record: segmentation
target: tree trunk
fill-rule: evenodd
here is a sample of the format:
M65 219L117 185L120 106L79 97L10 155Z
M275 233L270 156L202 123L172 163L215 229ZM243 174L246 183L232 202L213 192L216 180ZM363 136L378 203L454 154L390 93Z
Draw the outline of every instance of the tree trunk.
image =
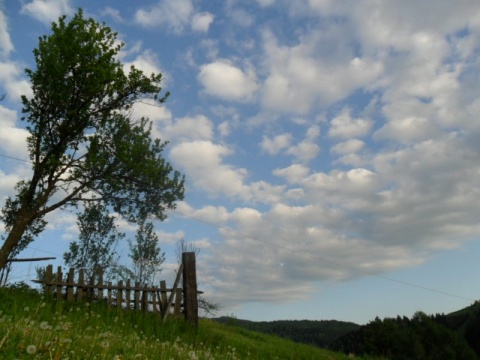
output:
M30 217L26 214L24 212L20 211L20 213L17 217L17 219L13 226L11 230L0 249L0 269L5 267L7 264L7 260L10 254L19 243L24 233L27 228L30 221Z

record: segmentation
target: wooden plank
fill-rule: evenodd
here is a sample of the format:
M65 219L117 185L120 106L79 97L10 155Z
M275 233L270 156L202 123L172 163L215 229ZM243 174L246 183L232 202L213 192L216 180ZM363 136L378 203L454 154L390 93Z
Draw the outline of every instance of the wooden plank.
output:
M56 292L57 299L58 301L61 300L62 296L63 280L62 268L60 265L57 269L57 280L59 284L60 285L57 285L55 290Z
M118 283L117 298L117 306L120 310L122 307L123 300L122 296L123 282L121 279Z
M107 293L107 306L110 307L111 307L112 303L112 289L110 288L108 288ZM112 283L110 282L108 284L110 287Z
M80 268L78 281L77 288L77 300L81 302L84 295L84 293L83 286L85 285L84 282L84 270Z
M127 309L130 309L131 307L131 296L130 283L130 279L128 279L126 283L126 305Z
M175 301L174 310L174 314L176 317L182 315L182 308L181 308L183 297L183 289L179 288L176 289Z
M67 278L66 294L66 298L67 302L71 302L73 301L74 287L74 269L70 267L69 272Z
M102 268L101 267L98 271L97 291L97 296L99 300L102 300L103 298L103 279L104 273Z
M139 309L140 305L140 284L139 282L135 282L135 286L136 290L134 290L134 308L135 310Z
M196 273L196 265L195 252L182 252L183 276L183 287L184 309L185 319L194 326L198 326L198 301Z
M154 312L160 312L161 314L161 303L158 289L157 291L152 292L152 299L153 307L152 307Z
M94 294L95 296L95 290L94 275L92 275L89 280L89 285L90 285L87 289L89 290L87 291L88 297L88 301L92 301L95 300Z
M183 264L181 264L177 273L176 279L170 295L169 300L164 312L163 317L163 322L164 324L166 320L169 313L169 310L174 298L178 284L182 275L182 269L184 268Z
M145 312L148 310L148 291L144 290L142 291L141 302L141 309L144 313Z
M26 262L43 261L56 259L56 257L40 257L38 258L30 258L12 259L7 259L6 262Z
M168 301L167 298L167 294L166 281L164 280L163 279L160 283L160 288L161 306L161 314L163 318L165 315L166 310Z
M53 279L53 267L51 264L47 266L45 272L44 284L48 284L47 283L52 281ZM45 285L45 289L47 294L52 294L53 290L51 285Z

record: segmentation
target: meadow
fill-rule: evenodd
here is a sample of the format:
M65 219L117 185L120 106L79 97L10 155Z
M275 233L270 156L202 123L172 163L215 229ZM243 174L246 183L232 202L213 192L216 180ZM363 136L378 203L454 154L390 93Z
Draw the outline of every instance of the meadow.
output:
M315 347L296 343L280 338L243 329L233 326L223 325L207 319L200 319L198 328L189 325L182 319L170 319L164 325L158 314L110 308L103 302L95 302L67 303L63 301L57 302L41 293L26 286L0 288L0 359L48 359L52 360L95 359L119 360L124 359L241 359L353 359L353 355L349 356L332 352Z

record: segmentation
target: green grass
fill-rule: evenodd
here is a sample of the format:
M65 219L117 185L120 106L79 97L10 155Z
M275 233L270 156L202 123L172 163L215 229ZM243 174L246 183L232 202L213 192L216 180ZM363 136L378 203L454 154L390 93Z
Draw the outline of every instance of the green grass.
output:
M75 303L55 302L33 290L21 289L0 288L0 359L70 359L191 359L351 359L352 357L331 352L311 346L299 344L273 336L250 331L233 326L227 326L202 318L197 329L181 320L170 320L164 325L157 314L121 310L107 307L104 303Z

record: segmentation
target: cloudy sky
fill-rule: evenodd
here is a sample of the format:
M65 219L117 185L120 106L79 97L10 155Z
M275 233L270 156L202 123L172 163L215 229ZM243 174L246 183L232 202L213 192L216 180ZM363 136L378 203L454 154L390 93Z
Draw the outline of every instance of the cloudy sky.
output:
M173 93L163 108L141 104L135 108L134 116L148 115L154 126L154 135L170 142L165 154L173 166L187 175L186 197L164 223L154 224L169 259L163 273L173 272L175 241L182 237L202 249L198 261L199 283L209 299L223 304L221 313L254 320L295 319L336 319L364 323L376 317L411 315L419 309L429 313L454 311L479 299L480 213L480 81L480 4L475 0L342 0L228 0L224 1L186 0L97 1L63 0L0 0L0 93L8 94L0 106L0 205L12 194L15 183L31 174L25 142L26 134L21 118L20 95L31 93L23 69L35 67L32 54L39 36L50 33L50 22L81 7L87 15L112 27L126 44L120 60L148 72L164 73L164 88ZM49 217L49 227L22 256L57 256L57 266L76 232L74 212L59 212ZM14 269L14 278L24 281L34 277L33 265Z

